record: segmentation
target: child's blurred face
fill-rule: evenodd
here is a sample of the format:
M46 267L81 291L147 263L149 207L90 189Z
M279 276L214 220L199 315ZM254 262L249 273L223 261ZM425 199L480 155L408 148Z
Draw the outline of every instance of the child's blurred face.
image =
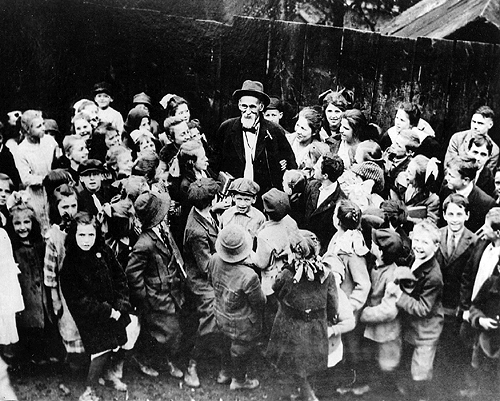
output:
M80 249L84 251L88 251L92 248L95 243L96 239L96 231L94 226L90 224L78 224L75 237L77 245Z
M124 152L117 157L117 170L118 174L129 176L131 175L134 162L133 161L132 157L131 152Z
M454 191L460 190L466 187L468 183L468 181L464 180L456 167L451 166L448 169L445 176L446 184L448 188Z
M149 117L143 117L140 124L139 129L143 129L149 131L150 133L151 129L150 121Z
M31 211L23 211L15 212L13 216L12 215L12 220L14 231L19 237L22 240L26 239L29 235L32 229L32 224Z
M242 194L236 194L233 196L233 200L235 204L236 208L239 213L247 213L250 209L255 200L255 198L251 196Z
M177 145L181 145L182 143L187 142L190 138L191 140L191 134L187 124L188 123L184 122L184 121L171 127L173 137L174 141Z
M460 232L463 228L465 224L469 217L469 213L462 207L454 203L449 203L449 204L443 216L444 220L447 222L449 229L453 232Z
M102 179L102 174L97 172L89 172L91 173L80 176L80 180L88 191L92 193L96 193L101 187Z
M414 252L416 260L426 260L433 256L437 250L438 246L430 237L428 231L422 228L417 226L413 231L412 244L412 248Z
M149 138L147 137L143 137L139 142L139 151L142 152L149 151L147 150L155 151L155 145L153 141Z
M495 190L496 196L500 196L500 171L499 171L495 173L495 179L494 177L495 186Z
M119 133L115 130L111 130L106 132L105 137L105 143L107 148L109 149L113 147L113 146L117 146L121 144L121 138Z
M78 141L74 144L70 154L68 158L78 164L80 164L84 161L88 159L88 155L89 153L85 142L83 139Z
M182 119L183 121L188 122L190 119L190 112L187 104L183 103L178 106L175 112L175 117L178 117Z
M2 206L6 205L7 200L11 193L12 192L8 181L0 180L0 206Z
M392 144L390 147L390 152L398 157L402 157L406 155L407 153L406 147L408 143L408 140L399 135L397 135L394 139Z
M38 139L42 138L45 134L45 127L44 120L41 118L34 118L31 123L30 129L29 132L29 136L33 138L38 138Z
M105 109L109 106L112 101L112 100L111 96L105 93L100 93L95 96L94 101L96 102L100 109Z
M398 133L402 131L401 130L410 128L410 122L408 114L402 109L398 109L395 118L395 126Z
M331 128L337 129L341 122L342 110L332 104L330 104L326 107L325 112L325 116Z
M206 171L208 167L208 158L207 158L205 150L201 147L198 152L196 161L193 168L199 171Z
M281 119L283 115L283 113L276 109L267 109L264 113L263 115L265 119L272 122L276 124L279 124Z
M192 141L193 140L197 140L198 142L201 138L201 134L200 130L196 127L194 127L189 129Z
M74 121L74 126L75 134L80 135L83 139L88 140L92 132L92 127L90 123L84 118L80 118Z
M477 146L473 142L469 150L469 156L473 157L476 161L478 165L479 169L483 168L485 165L489 157L489 151L488 151L486 143L481 146Z
M76 215L77 211L77 205L78 207L76 195L71 195L69 196L65 196L61 198L57 206L58 212L62 219L72 218Z

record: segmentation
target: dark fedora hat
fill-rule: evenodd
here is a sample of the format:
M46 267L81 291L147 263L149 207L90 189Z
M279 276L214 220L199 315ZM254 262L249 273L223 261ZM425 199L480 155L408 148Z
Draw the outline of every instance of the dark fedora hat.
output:
M270 98L263 90L263 84L258 81L246 80L243 84L241 89L236 90L233 94L233 99L236 103L242 96L253 96L257 98L263 102L265 108L270 104Z

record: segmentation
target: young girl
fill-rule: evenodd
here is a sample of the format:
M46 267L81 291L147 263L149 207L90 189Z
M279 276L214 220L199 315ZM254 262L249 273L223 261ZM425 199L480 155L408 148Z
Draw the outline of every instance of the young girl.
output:
M332 140L330 144L330 150L334 153L336 153L340 156L344 163L345 168L348 169L354 164L356 149L358 145L363 139L368 126L366 118L360 110L352 109L343 113L340 128L340 139Z
M31 206L21 201L13 206L10 210L9 230L11 234L14 256L21 273L19 279L22 291L25 307L24 311L18 315L17 319L21 340L23 359L30 360L35 363L40 363L55 355L49 348L55 349L55 338L50 338L51 326L46 315L47 307L46 293L42 284L43 277L44 243L40 232L40 228Z
M321 138L328 143L328 140L334 137L340 133L339 131L341 122L342 113L352 107L353 99L353 92L343 89L336 92L330 89L319 95L319 103L322 104L323 114L323 126L321 132Z
M321 141L319 133L321 128L321 113L311 107L306 107L299 112L297 121L295 125L295 132L287 136L295 156L298 167L301 170L304 166L304 161L307 157L307 155L312 143Z
M19 340L16 323L16 313L24 309L24 305L20 285L18 279L20 272L14 260L11 242L5 230L0 227L0 259L2 262L0 265L0 354L8 359L14 357L8 345L17 343Z
M71 135L77 135L81 137L86 141L90 141L93 132L93 128L91 124L90 117L88 114L81 113L77 113L72 119L71 130Z
M127 279L123 270L110 249L102 242L96 219L85 212L77 213L71 224L66 242L66 256L61 276L61 287L71 312L80 331L85 348L92 357L87 377L87 387L79 401L95 400L95 387L111 358L111 364L104 377L116 390L127 391L127 385L121 381L123 372L124 350L132 350L139 333L138 317L130 314L132 308L129 301Z
M318 256L318 240L313 233L303 230L297 241L291 246L294 257L290 264L286 264L274 283L273 288L279 301L279 308L272 331L266 354L274 365L292 375L300 389L300 396L302 400L314 401L318 400L309 382L309 376L327 369L328 347L327 322L336 323L338 314L338 301L337 290L334 277Z
M160 103L164 108L166 117L177 117L181 119L186 122L190 121L190 114L189 105L186 99L174 94L168 94L162 99Z
M66 359L71 369L76 370L81 369L85 364L84 350L80 335L73 318L67 307L66 301L62 293L60 285L60 276L66 252L64 244L66 239L69 224L77 213L78 206L76 193L72 186L64 184L55 189L49 199L49 215L52 225L45 235L46 244L44 264L44 284L49 290L49 298L50 309L55 314L53 318L57 320L59 332L67 353Z
M367 300L371 286L366 257L369 251L365 244L363 236L360 230L362 210L353 202L348 200L341 200L337 205L333 217L333 224L337 231L329 243L327 254L333 254L339 257L342 263L331 269L340 283L340 287L346 294L352 307L356 322L356 328L342 339L345 346L347 366L354 371L358 370L363 357L361 343L363 336L363 330L358 324L360 313ZM337 390L341 393L353 390L349 387L345 388L341 387Z

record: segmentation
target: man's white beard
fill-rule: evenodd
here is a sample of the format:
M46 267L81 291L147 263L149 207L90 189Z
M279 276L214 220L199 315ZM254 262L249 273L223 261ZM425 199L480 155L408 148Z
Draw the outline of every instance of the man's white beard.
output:
M248 129L251 128L255 126L258 119L258 116L254 114L253 114L249 117L245 117L243 116L242 115L241 120L243 127Z

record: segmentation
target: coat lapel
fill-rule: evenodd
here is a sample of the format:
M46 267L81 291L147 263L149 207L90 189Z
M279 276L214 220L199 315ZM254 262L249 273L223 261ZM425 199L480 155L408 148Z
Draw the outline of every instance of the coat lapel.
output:
M158 236L153 231L149 231L148 233L150 237L155 244L158 250L163 253L169 256L170 258L171 253L162 240L163 239L158 238Z
M469 229L465 229L465 230L457 245L453 254L449 256L449 263L453 262L454 261L463 254L470 245L472 241L472 234Z
M261 118L259 126L259 130L258 134L257 139L255 154L255 159L257 159L260 154L265 150L265 142L267 137L269 137L268 128L263 119Z
M206 231L209 236L214 238L214 244L218 234L218 227L217 227L202 216L197 210L193 208L193 216L195 220L199 225L201 227Z
M337 187L335 191L318 207L316 209L312 214L312 215L316 215L332 208L335 208L341 190L340 189L340 185L337 184ZM317 194L319 197L319 187L318 190ZM316 204L317 202L317 197L316 199Z

